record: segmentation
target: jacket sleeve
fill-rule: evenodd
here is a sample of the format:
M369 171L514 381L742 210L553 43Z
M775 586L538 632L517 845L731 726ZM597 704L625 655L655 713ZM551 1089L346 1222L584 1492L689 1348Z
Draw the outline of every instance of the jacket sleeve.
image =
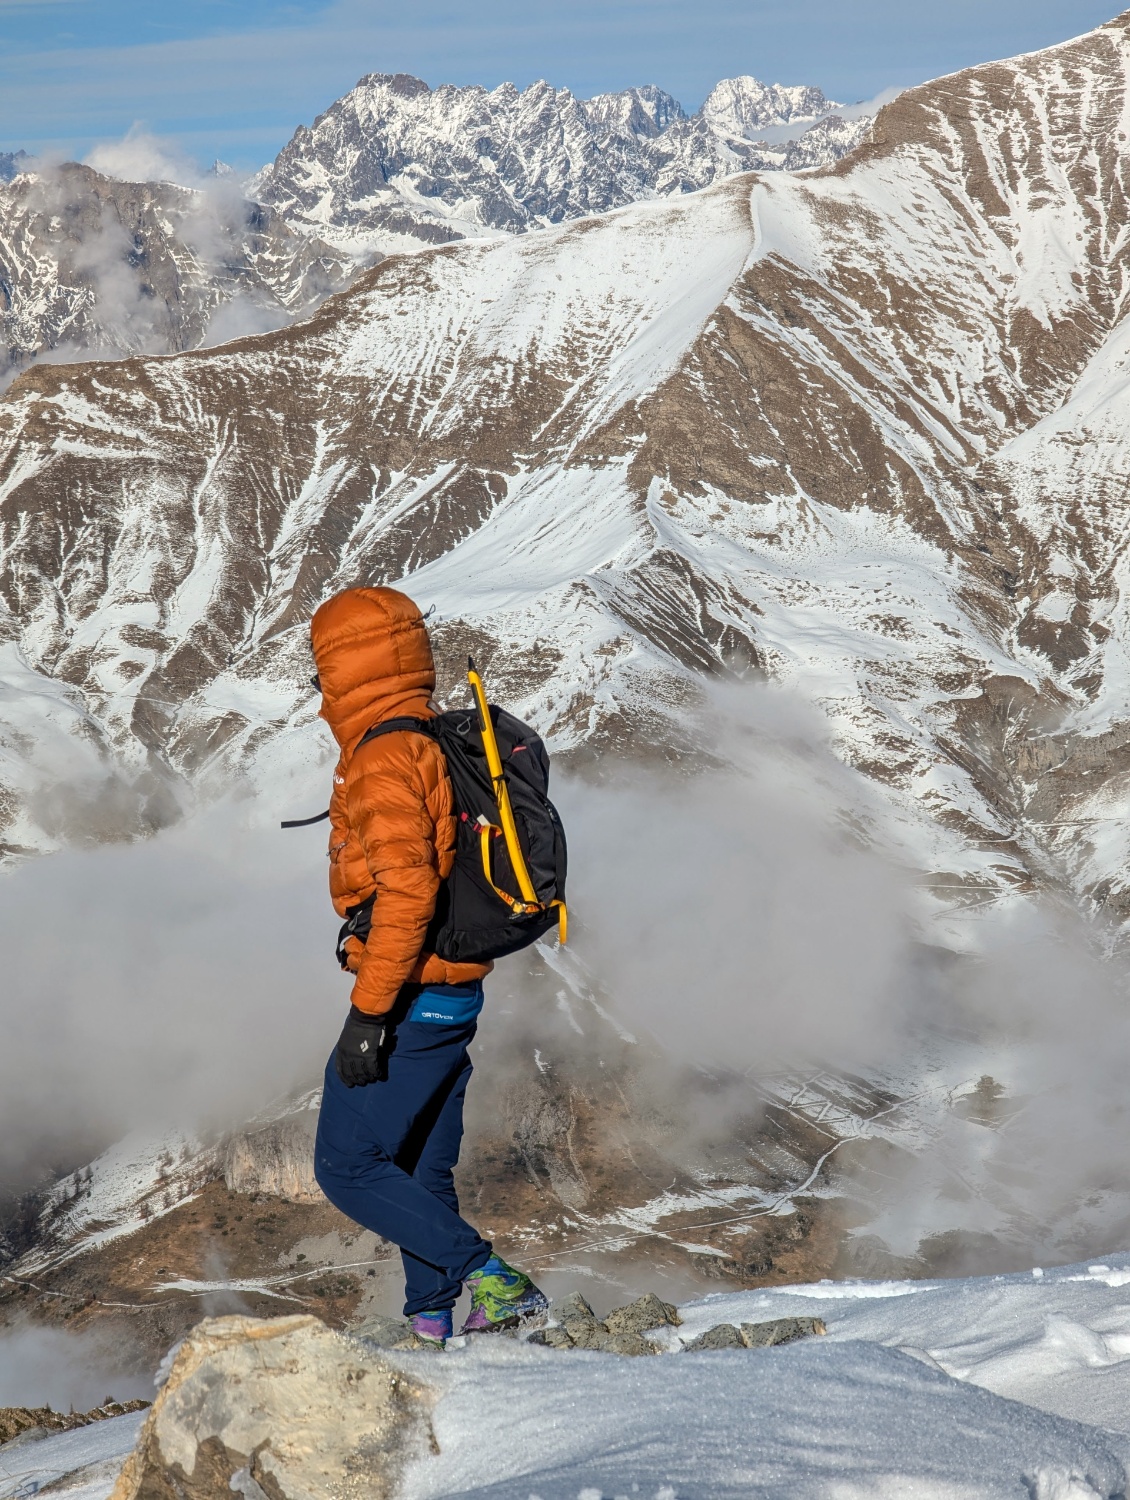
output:
M438 773L434 756L420 756L421 742L414 736L395 734L374 742L363 766L356 768L348 786L348 817L362 847L376 891L372 927L359 964L351 999L357 1008L373 1015L389 1011L417 962L435 906L440 880L437 867L436 824L428 802L434 803Z
M330 830L328 847L330 895L335 909L339 917L344 917L348 909L364 898L372 886L361 846L349 823L345 797L345 780L343 763L339 761L334 777L330 803Z

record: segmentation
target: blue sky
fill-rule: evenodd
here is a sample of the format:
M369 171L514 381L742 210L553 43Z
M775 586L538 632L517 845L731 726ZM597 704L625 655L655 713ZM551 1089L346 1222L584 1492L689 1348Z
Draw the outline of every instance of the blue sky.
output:
M121 137L135 122L175 142L204 164L218 155L240 167L258 166L277 152L300 122L307 122L369 71L411 71L431 83L528 83L542 76L581 95L655 81L693 109L717 78L749 72L767 81L815 83L849 103L971 64L1052 44L1100 24L1115 14L1112 0L474 0L237 0L0 0L0 146L83 156L95 143Z

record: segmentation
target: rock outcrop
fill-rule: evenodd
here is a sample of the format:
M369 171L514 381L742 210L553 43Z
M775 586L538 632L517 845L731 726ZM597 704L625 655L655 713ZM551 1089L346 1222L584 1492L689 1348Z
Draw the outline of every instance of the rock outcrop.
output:
M373 1348L330 1330L315 1317L302 1316L263 1320L236 1316L203 1321L174 1352L169 1373L114 1490L111 1500L229 1500L234 1491L249 1500L312 1500L329 1495L377 1500L394 1494L399 1473L412 1457L434 1446L429 1415L435 1396L424 1384L387 1364Z
M314 1177L313 1146L317 1117L309 1111L302 1111L263 1126L234 1134L227 1141L223 1155L223 1173L226 1186L232 1192L273 1197L296 1203L321 1203L325 1199Z
M744 1323L737 1326L726 1323L715 1325L684 1345L686 1352L732 1348L765 1348L791 1343L801 1339L825 1334L827 1330L822 1320L811 1317L793 1317L754 1324Z

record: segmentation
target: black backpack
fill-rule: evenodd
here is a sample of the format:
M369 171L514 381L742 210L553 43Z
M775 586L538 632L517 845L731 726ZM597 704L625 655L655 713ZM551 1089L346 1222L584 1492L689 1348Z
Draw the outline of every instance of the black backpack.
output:
M398 717L372 727L355 748L389 733L412 732L430 736L444 752L453 791L456 820L456 848L453 868L439 890L435 913L425 936L424 949L452 963L482 963L525 948L559 923L563 942L566 928L565 890L567 851L563 823L548 796L549 758L541 738L526 724L492 704L489 711L525 869L528 896L531 884L537 900L522 899L522 881L511 860L486 754L479 716L475 709L448 711L429 719ZM338 938L337 957L344 968L346 939L353 936L364 942L370 930L375 896L349 909Z

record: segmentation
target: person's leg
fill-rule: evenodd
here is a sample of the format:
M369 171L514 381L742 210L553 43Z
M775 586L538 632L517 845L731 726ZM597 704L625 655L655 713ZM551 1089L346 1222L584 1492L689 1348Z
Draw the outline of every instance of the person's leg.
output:
M398 1026L385 1080L350 1090L337 1077L332 1057L327 1068L315 1150L315 1175L327 1198L356 1222L398 1245L432 1269L431 1298L440 1297L439 1306L453 1306L465 1278L490 1258L490 1246L459 1215L451 1200L434 1194L399 1163L419 1155L446 1101L467 1062L466 1048L475 1026L456 1027L406 1024Z
M465 1094L472 1071L471 1059L468 1055L461 1070L453 1078L450 1086L427 1130L411 1146L411 1152L400 1156L398 1163L411 1172L414 1179L458 1215L459 1207L454 1181L454 1168L458 1160L462 1137ZM449 1308L454 1305L444 1274L427 1261L402 1248L406 1288L405 1316L411 1317L418 1313Z

